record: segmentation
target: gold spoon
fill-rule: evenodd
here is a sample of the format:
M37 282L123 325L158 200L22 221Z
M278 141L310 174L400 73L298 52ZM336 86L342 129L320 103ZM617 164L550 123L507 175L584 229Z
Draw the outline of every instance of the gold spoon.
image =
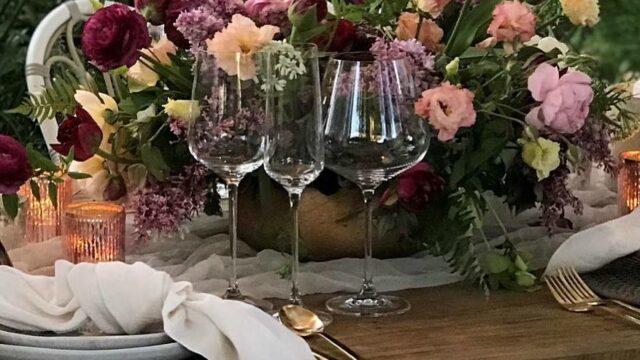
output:
M301 306L289 304L282 307L279 312L279 317L282 323L301 337L308 337L313 335L317 335L321 337L326 341L338 349L351 360L359 360L359 357L346 347L328 335L323 333L325 325L320 319L317 314Z

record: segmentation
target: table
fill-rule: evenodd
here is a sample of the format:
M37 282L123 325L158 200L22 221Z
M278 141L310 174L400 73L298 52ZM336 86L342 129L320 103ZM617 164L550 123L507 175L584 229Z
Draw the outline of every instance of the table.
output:
M493 291L488 299L482 291L469 284L456 284L440 287L404 291L395 293L409 300L414 305L410 312L402 316L384 319L358 319L338 316L326 331L349 346L364 359L406 360L443 359L449 360L480 359L578 359L583 360L640 359L640 329L600 310L593 313L578 314L565 311L556 304L546 288L532 294L503 291ZM311 308L320 308L329 295L317 295L308 298L305 304ZM311 344L325 350L321 339L313 339ZM336 359L342 359L332 352Z

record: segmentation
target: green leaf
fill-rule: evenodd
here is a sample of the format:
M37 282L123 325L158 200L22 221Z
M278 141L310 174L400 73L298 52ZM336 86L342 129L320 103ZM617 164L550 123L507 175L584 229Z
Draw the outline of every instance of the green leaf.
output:
M516 268L521 271L527 271L528 269L528 267L524 259L518 255L516 255L516 258L514 263Z
M48 184L48 191L49 199L54 207L55 208L57 209L58 203L58 190L57 185L55 182L51 181Z
M58 167L53 161L36 150L29 144L27 147L27 154L30 165L35 169L39 169L45 172L54 172L58 171Z
M68 172L67 175L71 178L76 180L80 180L85 179L92 178L92 175L84 173L76 172Z
M483 258L481 263L483 268L490 274L498 274L508 270L511 263L510 259L508 257L492 252L488 252Z
M453 58L461 55L472 45L478 34L490 21L492 17L492 13L498 3L499 3L503 0L483 0L479 5L464 15L458 29L447 42L446 53L449 57Z
M8 195L4 194L6 195L2 195L2 200L3 206L7 214L10 218L14 218L18 215L19 205L19 199L17 194Z
M38 201L42 200L41 199L40 187L36 180L30 180L29 184L33 195L36 200Z
M146 144L141 147L141 158L144 164L147 169L156 179L161 180L165 179L168 176L170 168L165 161L163 157L160 149L149 144Z

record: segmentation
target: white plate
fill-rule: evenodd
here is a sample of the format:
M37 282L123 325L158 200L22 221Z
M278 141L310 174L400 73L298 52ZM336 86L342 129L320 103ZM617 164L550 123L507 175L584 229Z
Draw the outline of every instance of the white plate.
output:
M115 336L107 335L100 336L60 335L27 334L15 332L3 327L0 330L0 344L13 345L27 347L72 350L102 350L125 349L140 347L145 347L173 343L174 341L164 333L158 333L134 335L119 335Z
M10 345L0 345L0 360L103 360L183 360L196 358L195 355L177 343L127 349L103 350L68 350L26 347Z

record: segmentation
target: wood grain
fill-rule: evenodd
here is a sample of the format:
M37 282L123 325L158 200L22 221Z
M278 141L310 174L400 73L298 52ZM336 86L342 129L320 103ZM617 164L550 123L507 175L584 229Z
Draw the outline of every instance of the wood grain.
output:
M398 317L378 319L359 319L344 317L336 317L334 323L326 331L349 346L365 359L405 360L422 359L436 360L495 359L569 359L573 360L610 359L632 360L640 359L640 328L626 323L602 311L582 314L570 313L560 308L545 289L532 294L501 291L493 292L489 298L469 285L456 284L442 287L404 291L396 294L409 300L413 306L411 312ZM305 300L309 308L322 309L324 300L330 296L311 296ZM315 348L329 352L320 339L310 341ZM334 352L330 352L337 359L341 359Z

